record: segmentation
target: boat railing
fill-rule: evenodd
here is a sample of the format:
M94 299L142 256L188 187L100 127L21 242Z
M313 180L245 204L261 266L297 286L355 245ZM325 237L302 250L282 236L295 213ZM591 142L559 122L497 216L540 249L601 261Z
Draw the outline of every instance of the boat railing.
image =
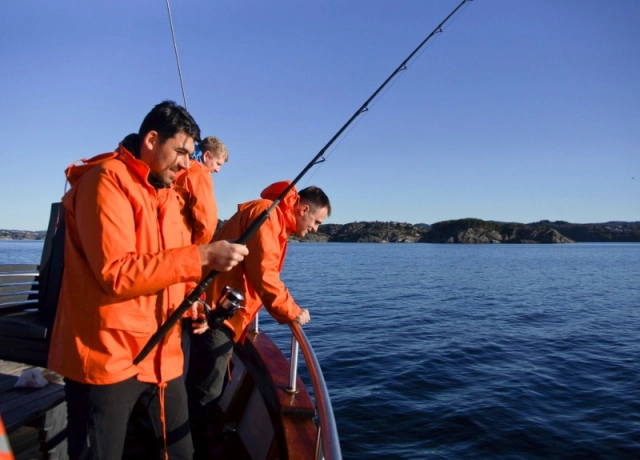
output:
M315 398L319 426L315 449L315 459L341 460L342 457L336 423L330 398L324 377L314 351L308 339L301 326L296 321L288 323L292 333L291 338L291 352L289 382L288 392L294 393L297 391L296 386L299 350L302 350ZM258 320L258 315L255 316L251 331L257 333L259 329Z
M19 307L25 308L32 307L37 307L38 297L38 276L39 274L37 265L18 264L4 264L0 266L0 314L10 311L13 312L12 308Z

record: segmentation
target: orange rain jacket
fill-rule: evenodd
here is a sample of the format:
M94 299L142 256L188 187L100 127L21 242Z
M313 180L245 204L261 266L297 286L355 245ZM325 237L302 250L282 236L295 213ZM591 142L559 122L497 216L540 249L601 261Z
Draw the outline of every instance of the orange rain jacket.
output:
M8 437L1 417L0 418L0 460L14 460L14 456L12 452Z
M293 208L299 199L294 187L270 214L268 219L248 242L249 255L236 267L230 271L221 273L216 277L207 292L208 301L213 307L226 285L239 290L245 296L244 309L240 309L232 318L224 323L234 332L234 342L243 341L247 327L263 304L271 315L280 323L285 323L293 320L299 315L301 310L279 277L285 258L288 234L294 234L297 226ZM234 240L240 237L249 226L262 212L268 208L290 183L286 181L272 184L261 193L261 199L238 205L238 211L224 225L216 236L215 240Z
M99 156L66 170L71 188L62 199L66 209L65 263L58 310L51 340L48 367L64 376L81 383L94 384L116 383L136 375L141 382L160 383L179 377L183 370L183 357L180 344L180 322L176 325L138 366L131 363L152 335L184 298L186 282L198 281L203 275L197 247L191 244L180 214L180 198L173 189L154 189L147 180L149 168L120 144L117 151Z
M210 243L216 229L218 221L218 211L213 189L213 182L210 170L197 160L190 160L189 168L180 172L177 176L175 182L175 188L185 202L182 212L187 227L192 234L192 243L199 245Z

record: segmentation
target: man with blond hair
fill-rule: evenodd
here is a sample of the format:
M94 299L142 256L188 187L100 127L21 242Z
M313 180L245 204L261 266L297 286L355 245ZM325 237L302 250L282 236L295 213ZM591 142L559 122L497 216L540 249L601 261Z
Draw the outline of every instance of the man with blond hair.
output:
M194 153L190 158L189 167L178 174L175 181L176 190L182 198L183 204L182 213L186 228L191 233L192 243L197 244L205 244L210 242L216 230L218 222L218 211L211 174L219 172L223 164L228 161L228 152L226 147L217 137L209 136L196 145Z

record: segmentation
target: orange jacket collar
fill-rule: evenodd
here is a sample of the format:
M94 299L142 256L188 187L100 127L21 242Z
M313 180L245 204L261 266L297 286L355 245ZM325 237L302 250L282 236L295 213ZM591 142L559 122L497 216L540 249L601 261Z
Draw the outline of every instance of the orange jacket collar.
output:
M299 201L299 197L295 185L285 196L278 205L284 212L285 221L287 234L293 234L296 230L296 222L294 210L296 205ZM282 181L271 184L261 192L261 198L275 201L291 183L291 181Z
M143 182L147 182L147 178L150 170L147 164L140 160L136 159L132 153L124 147L123 143L120 143L117 150L113 152L104 153L93 157L89 159L83 159L76 161L65 169L65 174L70 185L73 186L82 175L97 165L105 162L110 159L117 158L124 162ZM80 160L81 164L76 164Z

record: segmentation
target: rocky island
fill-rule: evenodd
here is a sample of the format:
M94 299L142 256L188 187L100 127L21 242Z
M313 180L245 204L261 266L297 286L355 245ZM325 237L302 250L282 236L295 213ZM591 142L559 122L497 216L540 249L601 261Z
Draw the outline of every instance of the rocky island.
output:
M597 224L573 224L562 221L542 221L528 224L487 221L474 218L466 218L435 223L431 225L393 222L356 222L345 224L322 224L316 234L309 234L303 239L292 237L291 241L344 242L409 243L447 243L470 244L550 244L584 242L640 242L640 222L612 222Z
M44 240L47 231L34 231L12 230L0 230L0 240Z

